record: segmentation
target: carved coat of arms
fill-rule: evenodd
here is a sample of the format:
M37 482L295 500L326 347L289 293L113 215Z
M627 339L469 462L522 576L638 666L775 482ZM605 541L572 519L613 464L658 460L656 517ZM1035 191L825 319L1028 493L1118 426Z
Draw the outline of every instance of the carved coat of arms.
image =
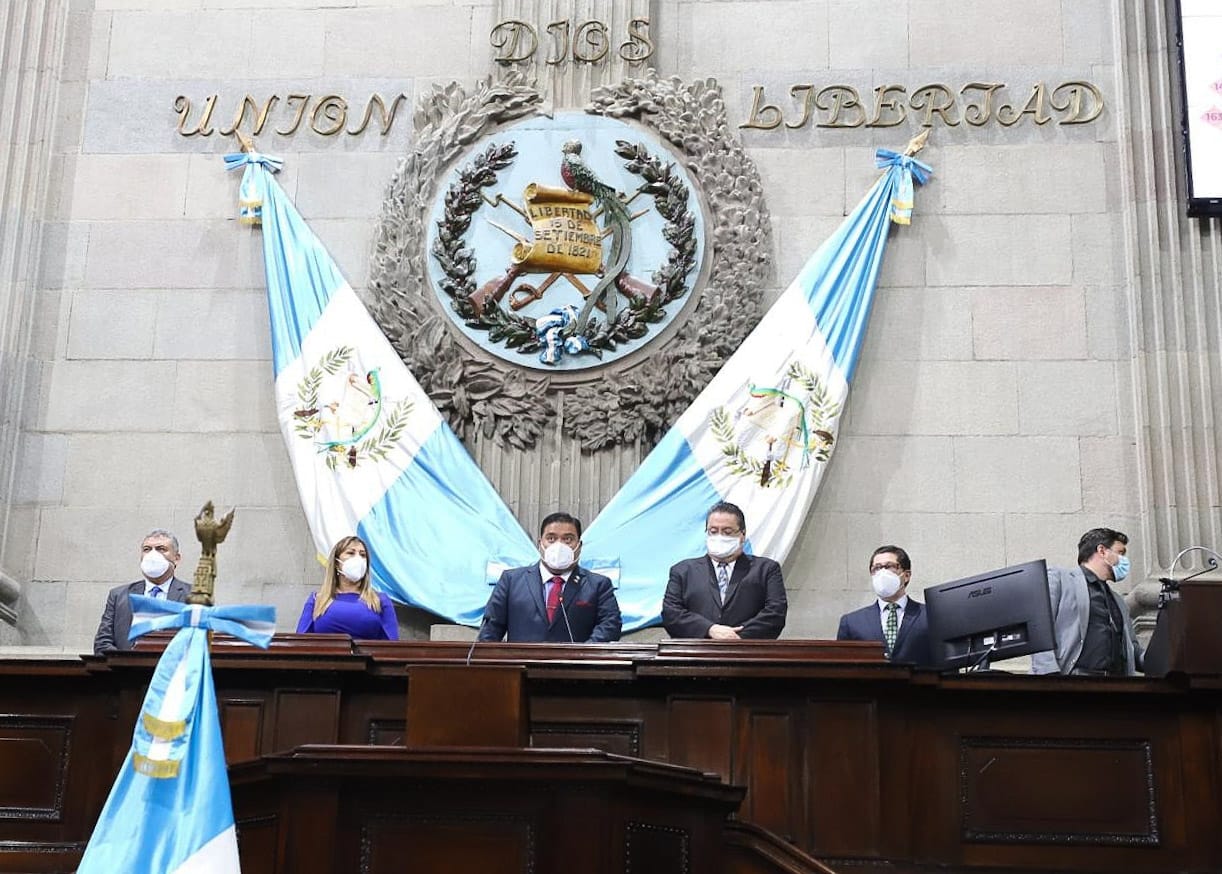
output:
M486 350L517 365L552 371L578 371L614 361L647 344L684 305L704 250L704 229L688 177L668 150L644 132L617 120L564 112L553 119L533 119L508 128L477 144L470 159L454 168L434 210L430 244L430 275L446 310L460 330Z
M512 72L467 91L455 83L437 87L419 101L414 145L393 179L384 204L365 302L370 312L454 430L464 439L477 430L500 445L530 449L557 414L563 412L564 430L590 451L629 441L654 442L671 426L758 320L763 289L772 276L771 230L758 173L740 143L731 137L720 89L714 80L690 83L650 76L595 90L586 109L542 114L542 94L522 77Z

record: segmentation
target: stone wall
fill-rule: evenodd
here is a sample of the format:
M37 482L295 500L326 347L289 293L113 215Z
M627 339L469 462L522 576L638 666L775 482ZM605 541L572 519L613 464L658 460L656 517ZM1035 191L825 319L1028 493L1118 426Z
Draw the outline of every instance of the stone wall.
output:
M1071 564L1080 531L1103 523L1133 534L1134 583L1155 576L1189 539L1219 545L1218 429L1219 341L1219 224L1183 219L1172 132L1176 113L1162 10L1118 0L771 0L662 2L647 4L661 74L720 80L734 125L748 121L757 84L796 122L795 83L853 83L867 98L875 85L1007 81L1020 104L1035 82L1092 81L1105 96L1105 112L1089 125L935 125L925 154L936 175L917 195L912 226L894 229L837 453L786 572L792 602L788 636L834 635L838 614L867 602L866 559L875 545L898 542L912 553L918 587L1037 556ZM259 239L235 221L236 181L219 162L232 140L177 134L174 97L223 94L214 122L226 125L241 94L417 94L436 82L472 80L496 71L488 31L501 18L562 18L572 4L365 0L357 5L297 0L72 0L66 4L47 159L27 166L16 190L43 218L37 264L17 268L18 290L0 299L19 327L0 336L5 411L23 396L12 493L0 491L8 517L0 568L22 584L17 630L24 644L87 648L107 587L136 577L138 541L151 526L179 531L188 575L197 557L189 521L207 498L239 510L221 553L221 599L273 602L289 628L319 573L272 410L270 354ZM873 148L899 148L920 128L911 120L892 128L738 130L764 179L774 227L776 294L874 181ZM286 158L281 181L359 291L384 187L411 138L409 102L388 137L260 136L260 148ZM560 494L536 457L514 457L482 444L472 448L528 529L559 502L590 518L630 471L641 450L590 459L558 440L551 448L567 465ZM582 17L622 18L633 4L577 3ZM12 425L0 429L0 451L16 439Z

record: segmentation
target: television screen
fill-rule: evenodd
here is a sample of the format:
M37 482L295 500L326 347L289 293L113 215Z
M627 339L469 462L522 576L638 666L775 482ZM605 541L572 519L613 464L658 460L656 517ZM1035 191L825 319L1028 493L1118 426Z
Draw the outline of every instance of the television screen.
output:
M1222 215L1222 4L1214 0L1180 0L1178 6L1179 18L1181 93L1185 161L1188 192L1188 215L1193 216Z
M988 661L995 661L1054 649L1053 624L1045 561L1041 559L942 584L925 590L932 660L936 666L949 669L987 665Z

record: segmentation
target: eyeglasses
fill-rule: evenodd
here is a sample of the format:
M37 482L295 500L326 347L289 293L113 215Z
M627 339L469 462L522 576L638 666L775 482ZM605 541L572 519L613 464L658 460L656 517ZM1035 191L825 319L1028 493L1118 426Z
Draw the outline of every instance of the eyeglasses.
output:
M705 531L708 536L722 536L735 537L739 536L742 532L735 528L724 528L720 529L714 528L710 528Z
M871 574L884 570L899 574L902 570L901 566L897 563L893 562L887 562L885 563L876 563L871 565L870 570Z

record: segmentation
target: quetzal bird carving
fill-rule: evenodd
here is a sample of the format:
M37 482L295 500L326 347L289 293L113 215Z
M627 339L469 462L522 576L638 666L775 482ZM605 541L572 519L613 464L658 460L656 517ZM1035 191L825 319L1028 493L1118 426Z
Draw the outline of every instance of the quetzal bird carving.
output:
M608 326L614 321L616 314L616 282L627 266L631 251L631 217L625 204L615 189L599 180L581 158L582 142L571 139L562 146L561 177L565 184L572 189L593 196L595 204L601 207L606 226L611 230L611 253L601 278L586 300L573 327L574 333L583 333L595 307L604 299Z

